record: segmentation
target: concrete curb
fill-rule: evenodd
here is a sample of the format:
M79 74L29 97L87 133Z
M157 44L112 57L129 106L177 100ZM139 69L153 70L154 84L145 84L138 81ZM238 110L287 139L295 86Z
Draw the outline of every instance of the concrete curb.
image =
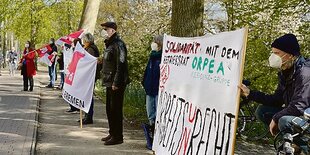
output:
M40 91L41 93L41 83L39 80L38 92L38 96L35 107L36 106L35 118L34 122L35 121L33 132L33 134L31 146L30 151L30 155L36 155L37 138L38 131L39 121L39 110L41 98Z

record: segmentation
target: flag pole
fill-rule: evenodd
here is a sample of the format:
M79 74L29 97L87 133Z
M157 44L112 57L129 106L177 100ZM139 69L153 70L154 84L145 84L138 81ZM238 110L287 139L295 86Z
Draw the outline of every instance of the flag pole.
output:
M80 128L83 128L83 124L82 115L82 110L80 108Z

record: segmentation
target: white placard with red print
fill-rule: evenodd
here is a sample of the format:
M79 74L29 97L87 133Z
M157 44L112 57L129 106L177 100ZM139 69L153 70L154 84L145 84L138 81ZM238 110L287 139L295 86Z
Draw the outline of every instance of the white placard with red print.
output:
M87 113L89 110L93 94L94 85L96 69L97 62L97 58L91 55L78 43L73 54L71 62L68 67L68 72L65 77L64 87L63 90L62 95L64 99L65 100L70 104L77 108L81 109Z
M153 144L153 149L157 155L188 154L210 155L217 154L233 154L233 145L235 138L235 117L238 110L239 91L238 86L242 77L247 29L246 28L235 31L219 33L215 35L190 38L182 38L165 35L163 45L163 53L161 61L160 82L157 111L155 126L155 134Z

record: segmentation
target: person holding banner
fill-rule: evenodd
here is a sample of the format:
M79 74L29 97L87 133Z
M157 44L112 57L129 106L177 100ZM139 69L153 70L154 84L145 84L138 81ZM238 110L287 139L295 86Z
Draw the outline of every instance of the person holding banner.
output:
M57 61L59 65L60 77L61 75L60 83L58 87L57 88L61 90L63 89L64 81L65 74L64 73L64 61L63 52L61 51L59 55L59 57L57 57ZM63 47L63 48L67 48L65 44Z
M45 87L49 88L53 88L55 83L55 80L57 80L57 75L55 65L56 60L55 62L56 57L55 57L50 61L52 61L52 65L50 66L48 66L48 70L50 79L50 83ZM51 38L49 42L50 46L52 49L53 50L49 53L48 53L49 55L54 54L52 55L57 55L57 45L56 47L54 38Z
M71 47L72 48L68 51L73 53L70 53L66 54L68 55L63 55L65 56L64 58L66 57L67 58L63 60L66 60L66 62L64 62L64 66L65 74L68 74L68 67L71 62L72 56L74 51L77 44L78 43L82 45L82 42L80 38L75 38L77 39L74 39L72 43ZM80 112L79 111L79 109L75 107L70 104L69 103L70 109L66 110L67 113L72 113L72 114Z
M301 54L299 44L295 35L291 34L285 34L274 41L271 46L272 48L272 53L269 58L270 67L277 68L279 71L278 75L279 79L278 86L274 94L270 95L257 91L253 91L248 88L244 85L240 86L242 94L249 99L257 102L262 104L257 108L256 113L257 117L265 123L269 125L269 129L272 135L275 135L278 131L278 130L282 131L291 128L290 122L296 117L303 116L304 110L310 106L310 63L309 59L305 59ZM272 118L269 119L264 116L272 114Z
M109 126L109 135L100 140L105 141L104 145L112 145L119 144L123 143L123 104L124 94L126 86L129 82L128 68L127 55L127 49L125 44L116 31L117 31L117 26L115 22L106 22L101 25L107 35L107 39L104 40L106 48L104 52L103 59L103 74L102 83L106 88L106 109Z
M146 125L146 131L151 131L151 134L147 133L145 134L150 135L150 139L153 139L154 133L155 123L156 117L156 113L158 97L159 85L160 71L160 67L162 52L163 37L162 35L158 35L156 36L155 36L151 46L152 51L151 51L147 66L145 70L143 79L142 84L145 90L146 94L146 106L147 114L149 122L149 125ZM148 148L150 149L152 148L152 144L147 144Z
M23 87L24 87L23 91L28 91L28 80L30 85L29 91L33 91L34 82L33 80L33 76L36 75L36 72L34 59L36 54L32 45L30 41L27 41L25 45L25 47L22 58L21 58L19 66L20 64L21 68L21 75L23 75Z
M82 39L84 44L84 48L87 52L93 56L98 58L99 56L99 51L97 47L94 43L94 38L92 34L90 33L86 33L83 37ZM93 111L94 105L94 100L92 96L92 98L91 105L88 113L85 113L84 119L83 120L83 124L92 124L93 122L93 117L94 109ZM95 81L95 84L98 78L97 74L100 73L100 70L98 70L98 65L97 65Z

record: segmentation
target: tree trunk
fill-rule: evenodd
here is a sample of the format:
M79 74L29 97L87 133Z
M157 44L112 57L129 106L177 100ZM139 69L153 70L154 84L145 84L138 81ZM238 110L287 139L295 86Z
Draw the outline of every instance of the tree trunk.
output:
M204 0L172 0L172 15L171 28L171 32L173 36L184 37L191 37L200 36L204 34L203 29L203 24L204 4Z
M99 8L101 0L84 0L84 4L83 13L80 21L79 28L80 29L87 29L87 32L89 32L93 34L95 29L97 17L98 16Z

